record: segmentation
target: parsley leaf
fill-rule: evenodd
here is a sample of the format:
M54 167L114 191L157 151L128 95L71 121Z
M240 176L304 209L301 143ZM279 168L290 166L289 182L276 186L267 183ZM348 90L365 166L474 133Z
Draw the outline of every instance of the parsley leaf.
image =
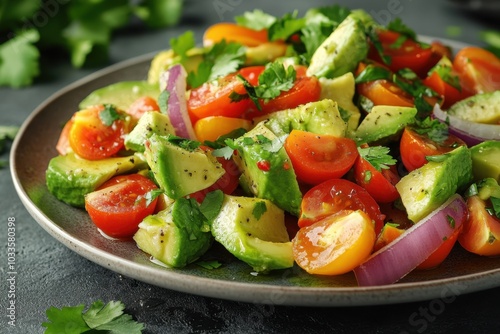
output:
M70 326L73 334L84 333L93 330L106 330L118 334L140 334L144 327L144 325L133 320L131 316L123 312L125 308L124 303L117 301L111 301L105 305L102 301L98 300L92 304L86 312L84 312L85 305L81 305L69 307L64 307L60 309L53 307L49 308L46 312L48 322L41 323L46 329L44 334L50 334L67 333L66 329Z
M199 208L201 212L209 222L215 219L221 210L224 198L224 193L220 190L216 190L208 193L205 197Z
M200 142L169 134L166 139L172 144L189 151L193 151L198 148L201 144Z
M305 26L306 20L305 18L297 18L299 12L295 11L292 13L288 13L283 16L275 21L268 29L268 36L270 41L282 40L286 40L295 33L301 30Z
M267 29L276 22L276 17L268 14L259 9L256 9L251 12L246 12L241 16L235 16L235 20L238 25L246 27L254 30L258 30Z
M391 78L391 72L387 69L383 67L379 66L376 66L372 64L370 64L365 67L365 69L356 77L355 82L357 84L383 79L386 80L390 80Z
M260 201L256 203L252 211L252 215L258 220L260 219L263 214L267 211L267 207L265 202L264 201Z
M39 75L39 51L34 45L39 39L39 33L35 30L28 30L0 45L0 86L5 85L14 88L18 88L31 85L34 78Z
M435 72L438 74L441 79L453 87L460 91L461 91L461 85L459 76L455 73L454 72L450 62L447 62L450 64L444 64L443 62L439 62L438 64L433 67L429 73L429 75Z
M389 169L389 166L396 164L397 161L389 154L390 151L388 147L382 146L374 146L370 147L365 147L367 148L358 147L358 151L361 157L370 163L373 167L379 171L383 169Z
M193 31L186 31L186 32L180 35L176 38L171 38L170 41L170 46L174 52L175 54L179 55L183 59L187 57L186 53L188 51L196 46L196 42L195 40Z
M243 64L246 56L244 47L237 43L232 42L228 43L223 39L221 42L214 44L210 50L204 55L204 59L199 65L196 72L192 72L188 73L187 82L193 88L200 87L204 82L212 81L218 78L234 72Z
M429 118L431 117L426 117L425 119L421 120L417 118L415 124L411 127L414 131L421 135L426 135L430 139L438 143L444 142L448 137L448 125L439 121L440 120Z
M110 104L106 104L105 103L104 108L101 112L100 110L99 116L103 124L107 126L110 126L117 120L123 119L123 115L119 113L115 106Z

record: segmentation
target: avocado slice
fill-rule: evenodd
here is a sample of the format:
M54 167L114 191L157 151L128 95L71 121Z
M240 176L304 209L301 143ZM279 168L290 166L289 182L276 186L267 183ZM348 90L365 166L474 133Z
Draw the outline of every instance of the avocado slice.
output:
M367 143L368 144L376 142L380 143L393 138L401 133L405 126L413 123L417 114L417 109L412 107L387 106L383 105L379 105L373 107L370 113L363 119L353 135L353 139L359 144Z
M155 99L157 99L160 93L159 85L151 84L145 81L121 81L95 90L82 100L79 105L79 109L85 109L91 106L101 104L113 104L118 108L125 111L128 110L129 106L140 97L149 96Z
M402 202L407 211L408 218L415 223L416 223L444 203L447 199L458 191L462 190L472 179L472 162L470 150L465 146L461 146L449 152L438 156L433 156L431 160L420 168L414 170L404 177L396 184L396 188L400 194Z
M85 203L84 196L94 190L115 175L121 174L147 168L146 162L137 155L122 157L116 157L97 160L86 160L79 157L72 153L67 154L54 157L49 162L46 172L46 183L49 191L58 199L73 206L80 207L84 207Z
M159 86L160 76L163 72L172 66L181 63L181 62L187 73L194 72L198 69L199 64L203 61L204 54L206 50L203 48L196 47L187 51L185 57L183 58L175 53L172 49L162 51L156 54L151 62L147 78L147 82L157 87Z
M221 244L232 254L249 265L257 272L267 272L271 270L288 268L292 267L294 262L291 243L284 222L284 212L271 202L264 199L225 195L220 212L211 223L211 230L215 240Z
M163 136L153 133L146 143L144 154L147 161L151 169L160 188L164 190L167 196L175 200L200 190L205 189L215 183L225 172L224 168L210 152L206 152L199 147L192 149L183 148L173 143L169 140L169 136Z
M171 267L183 267L197 259L209 249L213 241L213 239L208 222L201 212L198 203L193 199L180 198L168 207L154 215L147 216L139 225L139 228L133 238L140 249L154 257L157 260Z
M175 134L175 130L170 121L168 115L153 111L148 111L141 116L137 124L129 134L127 134L124 142L126 148L138 152L145 152L145 147L144 143L154 133L161 135Z
M307 76L313 76L330 78L334 78L355 70L359 62L366 58L369 49L368 44L364 30L363 24L357 15L349 14L330 35L317 49L311 58L310 65L307 71Z
M500 141L488 140L490 141L485 141L470 148L471 153L472 157L472 164L474 180L478 181L482 179L490 177L500 182Z
M499 124L500 120L500 90L498 90L493 92L478 94L459 101L452 105L447 111L447 113L468 121L479 123L495 124Z
M234 140L234 146L238 150L237 154L233 155L233 159L241 171L240 184L247 192L259 198L268 199L282 209L295 215L299 214L300 207L302 196L290 159L283 146L284 139L278 137L269 129L265 126L264 122L260 122L253 129L242 136ZM266 168L258 166L265 166Z
M340 114L337 103L329 99L325 99L320 101L307 103L294 108L275 112L268 115L268 121L264 124L277 135L285 133L289 133L294 129L307 131L319 134L327 134L342 138L345 135L346 125Z
M486 201L491 197L500 198L500 186L497 180L496 180L492 178L486 178L481 180L481 181L477 183L478 195L481 200Z

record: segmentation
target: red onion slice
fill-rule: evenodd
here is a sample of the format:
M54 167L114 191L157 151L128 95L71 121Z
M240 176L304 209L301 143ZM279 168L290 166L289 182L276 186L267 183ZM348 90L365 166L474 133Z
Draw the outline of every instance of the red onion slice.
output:
M160 77L160 87L169 92L167 113L177 136L189 139L196 140L196 138L190 118L187 110L186 89L186 80L187 74L182 65L177 64L162 73Z
M443 122L449 121L449 132L461 138L470 147L487 140L500 140L500 125L479 123L464 120L453 115L449 115L436 104L434 107L433 112L434 117Z
M354 269L354 273L358 282L359 286L374 286L391 284L396 282L405 276L426 259L442 244L445 239L451 236L456 229L460 228L467 215L467 210L466 203L460 195L455 194L442 205L406 231L396 239L370 256L364 263Z

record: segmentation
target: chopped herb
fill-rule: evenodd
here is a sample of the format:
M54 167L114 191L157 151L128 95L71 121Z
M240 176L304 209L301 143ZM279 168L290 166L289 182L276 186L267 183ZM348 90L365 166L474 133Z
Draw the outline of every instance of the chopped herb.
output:
M256 9L251 12L246 12L241 16L235 16L235 20L238 25L246 27L255 30L268 29L275 23L277 19L273 16L266 13L259 9Z
M175 54L181 56L182 60L187 58L187 51L188 51L196 46L196 42L195 40L193 31L187 31L176 38L174 38L170 39L170 45Z
M184 149L189 151L193 151L198 148L201 144L200 142L180 137L173 135L168 135L167 138L170 143Z
M402 18L395 18L395 19L388 23L386 27L388 30L400 33L400 34L409 38L413 40L416 40L416 35L415 31L414 31L406 25L405 25L401 19Z
M52 307L46 310L48 321L41 324L46 328L45 333L66 333L68 328L71 328L71 333L75 334L84 333L92 331L101 331L110 332L118 334L140 334L144 328L144 325L135 321L130 315L124 313L125 306L122 302L116 301L111 301L105 305L102 301L98 300L92 304L85 313L83 304L76 306L58 308Z
M364 148L358 147L358 151L361 157L369 162L373 167L379 171L383 169L390 169L389 165L394 165L397 161L389 153L390 151L388 147L382 146L373 146Z
M465 197L471 197L477 195L478 195L478 187L476 183L472 183L465 193Z
M278 19L269 27L268 32L268 37L270 41L282 40L286 40L295 33L299 31L304 27L306 22L304 18L297 18L299 12L295 11L292 13L287 13L282 17Z
M380 41L376 28L374 26L370 26L365 32L378 54L381 58L384 64L389 65L390 65L392 61L391 57L385 54L382 44Z
M260 201L256 203L252 211L252 215L258 220L260 219L263 214L267 211L267 207L265 202L264 201Z
M218 261L214 260L212 261L196 261L195 264L205 269L210 269L208 270L216 269L222 266L222 265L223 264Z
M234 139L243 136L247 131L247 130L243 128L240 128L233 130L227 134L221 136L214 141L204 141L204 144L214 149L217 149L226 147L227 145L225 142L226 139Z
M345 123L349 123L348 122L351 116L351 112L345 109L340 106L338 106L338 108L340 115L342 119Z
M447 214L446 218L451 228L455 228L455 220L452 216L448 215Z
M430 139L438 143L443 143L447 139L449 135L448 128L448 124L438 121L440 120L429 118L431 117L426 117L424 120L416 119L415 125L412 126L412 129L419 134L427 136Z
M220 190L216 190L211 192L207 193L200 207L201 212L209 222L214 220L217 216L221 210L224 198L224 193Z
M421 82L415 74L414 78L418 80L410 80L406 79L411 75L409 69L404 69L404 70L394 74L392 80L398 87L409 94L414 98L414 102L415 106L421 115L428 115L430 111L432 111L433 106L424 98L428 97L438 97L439 95L434 91L430 88L426 86Z
M371 64L366 66L364 70L357 76L355 80L356 84L364 83L382 79L385 80L390 80L391 78L391 72L387 69L380 66L376 66Z
M490 197L490 200L492 204L493 208L492 207L494 215L498 218L500 218L500 198L494 197Z
M165 192L161 189L154 189L149 191L144 195L144 197L146 200L146 206L148 206L159 196ZM139 202L139 197L138 200Z
M405 41L407 41L408 37L404 35L400 35L396 40L396 41L389 46L389 48L394 49L398 49L402 47Z
M444 64L438 64L432 69L431 70L429 74L436 72L443 81L460 91L461 91L461 87L460 80L459 76L454 73L452 67Z
M99 116L103 124L107 126L111 126L115 121L125 118L124 117L121 113L119 113L117 109L114 105L110 104L104 104L104 108L101 112L100 110Z
M369 170L365 172L364 181L365 183L369 183L372 177L372 175L371 170L370 172Z
M212 155L215 157L222 157L227 160L231 159L231 158L234 153L234 149L228 146L224 146L216 149L213 151L212 150Z

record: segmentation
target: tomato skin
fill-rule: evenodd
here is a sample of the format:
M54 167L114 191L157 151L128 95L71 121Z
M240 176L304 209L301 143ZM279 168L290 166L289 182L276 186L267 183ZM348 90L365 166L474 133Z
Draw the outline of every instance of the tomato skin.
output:
M225 135L238 128L242 128L248 131L251 127L251 121L240 118L233 118L222 116L210 116L201 119L196 122L194 126L195 134L199 142L211 141L215 141L221 136Z
M231 194L235 191L239 184L239 180L240 172L237 165L232 159L228 160L222 157L217 157L217 160L221 163L223 168L224 168L225 172L214 184L209 187L205 189L201 190L189 195L189 197L194 198L197 202L201 203L209 192L216 190L220 190L227 194ZM200 147L205 150L211 150L211 148L204 146Z
M440 95L442 99L442 108L447 109L455 103L463 99L472 95L472 93L465 87L463 87L459 90L443 80L437 72L433 72L433 73L423 80L423 84L430 88Z
M359 156L354 165L354 176L356 183L366 189L371 196L379 203L389 203L394 201L399 197L399 193L395 187L395 184L399 181L399 177L397 173L394 169L383 169L379 171L369 162L365 159Z
M448 152L459 146L466 146L465 142L459 138L451 134L449 134L447 139L441 143L436 142L432 140L425 135L420 135L409 127L405 127L400 142L400 150L402 163L409 172L420 167L427 163L426 156L440 155Z
M250 109L253 103L250 99L243 99L237 102L233 102L229 96L233 91L239 94L247 94L242 81L236 77L236 73L232 73L222 78L217 79L216 83L210 82L205 83L199 87L191 90L187 105L191 120L194 124L199 119L210 116L221 116L239 118L246 110Z
M126 132L126 125L124 121L120 119L115 121L109 126L105 125L101 120L99 114L104 108L101 104L76 112L73 117L73 124L69 132L69 140L72 150L79 156L85 159L92 160L97 160L113 156L121 150L124 146L124 136Z
M305 131L297 130L293 130L285 140L284 147L289 156L299 181L309 184L316 185L329 179L342 177L353 165L359 155L357 150L355 141L349 138L337 137L329 135L320 135Z
M426 260L415 268L421 270L426 270L435 268L439 266L447 257L453 248L456 243L461 232L463 227L461 224L461 227L456 229L455 230L452 235L445 240L443 242L439 248L434 251Z
M500 219L491 215L486 211L486 207L491 207L491 202L480 199L477 195L467 198L467 205L469 212L469 217L465 222L461 233L458 238L460 245L465 249L472 253L484 256L496 256L500 255Z
M371 253L375 240L376 235L373 224L370 217L364 212L360 210L355 211L349 210L344 210L327 217L309 226L300 229L297 233L292 241L292 248L295 261L299 266L311 274L324 275L339 275L349 272L363 262Z
M453 66L455 70L460 76L465 86L469 88L474 94L481 93L492 92L500 89L500 59L489 51L479 47L470 46L461 49L456 55L453 61Z
M93 222L102 232L111 237L118 238L127 238L133 236L137 230L140 222L147 216L153 213L157 202L156 198L148 205L145 197L148 192L157 188L154 182L139 174L132 174L130 175L123 175L114 177L106 182L95 191L85 196L85 207Z
M203 46L210 46L223 40L227 42L234 42L251 47L258 46L264 43L269 42L268 37L268 33L265 29L257 31L234 23L230 23L222 22L223 23L218 23L211 26L205 31L203 38Z
M70 152L72 151L69 139L69 134L74 122L72 118L64 125L64 126L61 132L60 136L56 145L56 149L60 155L65 155Z
M353 182L343 179L331 179L313 187L306 192L303 197L298 223L299 227L303 227L308 226L326 217L343 210L363 210L375 223L375 231L377 235L381 230L383 226L385 216L380 212L380 208L376 201L373 199L365 189Z
M391 60L390 64L386 65L393 71L396 72L404 68L409 68L422 78L433 65L432 59L433 53L432 48L423 47L417 42L407 38L398 48L394 48L394 45L401 36L401 34L397 32L386 30L379 30L377 33L382 46L384 55L390 56ZM383 62L377 50L372 45L368 57L378 62Z
M138 121L141 116L148 111L159 111L160 109L155 99L149 96L145 96L139 98L131 104L126 112L130 115L135 122Z

